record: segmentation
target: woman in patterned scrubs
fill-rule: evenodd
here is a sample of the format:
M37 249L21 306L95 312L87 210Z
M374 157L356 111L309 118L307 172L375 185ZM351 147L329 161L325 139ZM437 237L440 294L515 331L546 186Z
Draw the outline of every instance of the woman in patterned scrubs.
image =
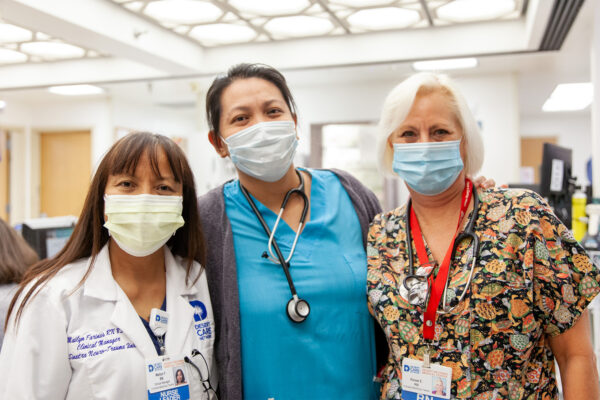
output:
M468 278L474 254L471 238L460 241L447 270L448 290L445 298L452 311L444 315L433 305L433 324L429 324L430 340L424 340L427 300L417 306L410 303L403 283L410 270L406 246L412 246L414 272L422 265L415 242L415 224L411 222L413 240L407 244L406 218L407 206L378 215L371 224L367 248L369 309L386 332L391 355L383 372L382 399L402 399L402 363L405 358L420 360L428 353L432 363L452 368L451 398L496 399L558 399L554 360L558 361L565 400L600 398L587 306L600 290L598 271L571 233L557 218L544 200L534 192L516 189L478 189L479 207L474 211L472 198L461 219L459 211L468 190L466 176L473 174L481 167L483 146L477 125L462 96L450 79L443 75L421 73L408 78L392 91L385 102L380 123L382 164L389 170L393 170L406 180L417 224L422 232L423 254L436 263L431 276L443 280L443 259L449 256L455 233L463 230L470 219L475 218L473 229L480 242L471 283Z

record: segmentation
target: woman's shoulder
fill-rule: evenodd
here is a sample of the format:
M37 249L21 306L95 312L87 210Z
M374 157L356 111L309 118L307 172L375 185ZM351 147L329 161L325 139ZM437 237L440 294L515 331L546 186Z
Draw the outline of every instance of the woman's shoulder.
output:
M380 213L376 215L371 223L371 230L376 229L387 229L388 231L393 230L397 231L400 227L404 225L406 213L407 205L406 204L389 211Z
M515 215L518 213L523 212L532 217L547 215L552 214L552 210L546 201L536 192L526 189L513 188L509 189L505 188L492 188L478 191L478 196L481 203L487 206L484 209L487 214L492 214L493 218L497 220L504 215Z

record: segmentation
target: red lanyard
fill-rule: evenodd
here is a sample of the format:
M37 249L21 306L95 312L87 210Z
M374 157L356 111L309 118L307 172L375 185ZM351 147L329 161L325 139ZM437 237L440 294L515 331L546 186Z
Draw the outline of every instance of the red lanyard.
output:
M435 332L435 323L437 314L437 310L447 281L453 246L460 223L465 214L473 194L472 183L469 179L466 179L465 186L462 193L461 207L456 231L442 263L432 285L430 284L431 291L428 304L424 315L423 334L424 338L430 340L434 338ZM412 232L411 233L417 251L419 262L422 266L430 262L425 248L419 223L413 208L411 206L411 212L410 219Z

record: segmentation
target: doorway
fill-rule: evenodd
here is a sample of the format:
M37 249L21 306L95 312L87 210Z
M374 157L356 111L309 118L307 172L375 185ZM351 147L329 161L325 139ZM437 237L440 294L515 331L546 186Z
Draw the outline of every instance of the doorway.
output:
M69 215L79 216L89 187L91 171L91 136L90 131L74 131L70 132L41 132L41 214L49 217Z

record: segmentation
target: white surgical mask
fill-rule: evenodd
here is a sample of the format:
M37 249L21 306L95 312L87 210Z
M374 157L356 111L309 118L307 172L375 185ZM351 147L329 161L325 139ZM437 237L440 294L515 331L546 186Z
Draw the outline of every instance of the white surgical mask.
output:
M256 124L233 135L224 140L228 147L231 159L237 168L248 175L260 180L268 182L274 182L282 178L291 166L298 143L296 136L295 123L291 121L270 121Z
M140 257L148 256L162 247L174 234L177 229L185 224L182 216L183 204L183 196L168 196L144 194L138 195L104 195L104 212L107 219L104 225L108 230L111 236L122 250L133 256Z

